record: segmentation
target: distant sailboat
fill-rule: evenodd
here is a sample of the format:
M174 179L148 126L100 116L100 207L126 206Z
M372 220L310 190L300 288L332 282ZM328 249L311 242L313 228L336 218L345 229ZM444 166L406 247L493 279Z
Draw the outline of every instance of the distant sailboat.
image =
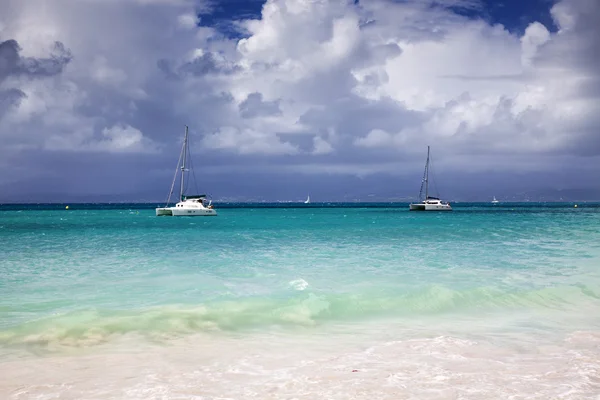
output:
M207 195L185 195L185 172L191 171L186 164L187 158L189 154L188 127L186 125L183 145L169 195L165 207L156 208L156 216L217 216L217 212L211 204L205 206L204 201ZM179 169L181 174L179 201L174 207L168 207L174 188Z
M499 202L495 197L494 195L492 202L490 203L495 204L499 203Z
M430 147L428 146L427 158L425 168L424 174L421 186L419 197L420 201L417 203L412 203L408 206L410 211L452 211L452 208L448 202L441 201L439 198L430 196L429 193L429 181L430 159ZM423 197L423 191L425 192Z
M304 204L309 204L310 202L310 195L308 195L306 201L305 199Z

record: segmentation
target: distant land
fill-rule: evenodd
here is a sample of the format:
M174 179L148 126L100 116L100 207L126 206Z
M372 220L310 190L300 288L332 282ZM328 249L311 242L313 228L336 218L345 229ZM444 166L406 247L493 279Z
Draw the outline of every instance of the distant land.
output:
M600 201L600 188L575 188L573 189L546 189L526 191L515 193L455 193L451 196L442 196L443 199L453 202L486 202L491 201L494 195L500 202L563 202L586 201ZM0 203L6 204L25 203L152 203L163 204L166 199L150 193L102 194L44 193L21 194L17 196L11 196L7 193L0 193ZM312 203L329 202L410 202L416 199L416 195L400 195L392 193L365 193L358 190L354 193L323 193L316 191L310 193ZM291 193L281 198L238 195L240 196L222 196L212 195L212 201L233 203L237 202L248 203L275 202L303 202L306 198L306 193ZM174 202L178 197L175 193L170 201Z

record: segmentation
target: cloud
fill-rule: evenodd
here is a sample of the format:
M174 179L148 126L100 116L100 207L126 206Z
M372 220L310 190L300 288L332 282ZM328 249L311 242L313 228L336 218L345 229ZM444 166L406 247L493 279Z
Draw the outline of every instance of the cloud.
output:
M282 140L277 136L260 132L250 129L240 130L233 127L223 127L218 131L204 137L202 141L203 146L207 149L227 150L243 154L264 154L271 155L294 154L299 152L298 148L290 143Z
M127 78L127 74L121 69L113 68L109 66L106 57L102 56L98 56L93 60L91 67L91 76L95 81L101 85L107 85L118 86L126 82Z
M167 77L172 78L184 79L188 76L195 77L202 77L208 75L230 74L235 72L239 68L230 62L219 53L205 52L201 49L194 49L191 60L182 63L175 68L168 59L160 59L157 64L160 70L164 72Z
M118 124L110 127L106 127L101 130L101 138L95 137L93 129L84 127L78 130L73 131L68 135L50 135L47 139L43 149L55 151L85 153L94 152L121 153L155 153L159 151L159 147L155 142L150 139L146 138L140 130L131 126L124 124Z
M523 37L521 37L522 51L521 62L524 67L530 67L539 47L546 43L550 38L550 34L547 28L540 23L534 22L528 26Z
M72 57L70 53L61 42L55 42L50 56L47 58L21 57L20 53L21 49L17 41L13 39L0 42L0 82L11 76L24 76L32 78L39 77L47 77L57 75L61 73L67 64L71 61Z
M107 154L104 163L120 154L152 154L158 174L168 177L180 143L183 124L191 126L193 148L218 170L242 171L259 162L268 170L324 172L365 175L397 171L410 175L422 167L425 146L429 144L445 171L459 173L469 167L464 157L482 156L482 168L515 173L511 165L537 165L550 172L559 170L559 160L585 161L600 155L600 71L600 6L595 0L560 0L550 7L558 32L533 20L522 34L511 32L503 26L456 13L456 7L482 13L479 1L388 1L266 0L260 17L231 21L243 37L230 37L203 23L214 4L188 0L75 1L0 0L0 138L3 142L0 157L13 157L23 152ZM43 170L32 162L27 175Z
M260 116L264 116L281 114L278 101L263 101L263 97L261 93L250 93L244 101L240 103L239 107L242 118L252 118Z
M155 144L152 141L145 138L141 131L128 125L116 125L109 128L103 128L102 133L105 138L94 146L100 149L107 149L108 151L123 152L128 152L132 151L139 152L156 152Z
M313 139L313 149L312 154L317 155L325 155L334 152L334 149L332 145L321 137L316 135Z
M180 26L185 29L192 29L198 26L200 20L198 16L192 13L187 13L189 14L183 14L178 17L177 20Z
M33 57L23 57L21 54L22 49L17 41L13 39L0 41L0 119L13 108L19 108L23 100L27 101L28 95L22 90L33 80L56 76L61 74L72 58L71 54L61 42L55 42L52 47L51 53L46 57L39 58Z
M355 145L360 147L371 148L393 146L395 141L395 136L383 130L379 129L373 129L364 137L360 137L355 140Z
M19 89L12 88L10 89L0 91L0 118L2 118L4 114L8 112L11 107L18 106L21 100L27 96Z

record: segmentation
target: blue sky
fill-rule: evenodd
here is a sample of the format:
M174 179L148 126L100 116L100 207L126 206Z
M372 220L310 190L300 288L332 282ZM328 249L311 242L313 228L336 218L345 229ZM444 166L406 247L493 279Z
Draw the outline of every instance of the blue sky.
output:
M431 145L439 195L452 200L520 199L599 198L600 161L600 26L600 3L594 0L484 0L335 0L208 1L204 0L58 0L54 2L0 0L0 197L0 201L147 201L164 199L171 183L184 129L189 124L198 187L219 200L300 200L309 192L315 201L408 199L418 194L427 145Z
M557 29L550 12L551 8L557 1L553 0L507 0L500 1L486 0L482 2L476 2L474 6L456 10L457 12L462 13L473 18L482 18L493 24L501 24L512 32L519 34L523 34L528 25L534 22L540 22L550 31L555 32Z
M484 19L492 24L501 24L512 32L523 34L528 25L536 21L545 25L550 31L555 32L557 28L551 16L550 9L557 0L506 0L502 1L492 0L459 2L455 6L450 8L453 12L475 19ZM243 37L244 35L233 27L231 22L247 19L260 19L264 0L222 0L211 4L204 10L199 13L201 20L201 25L213 27L231 37ZM394 3L406 3L402 0L393 0ZM354 4L358 5L362 3L358 0L354 0ZM446 2L439 2L442 7ZM433 2L434 8L437 3Z

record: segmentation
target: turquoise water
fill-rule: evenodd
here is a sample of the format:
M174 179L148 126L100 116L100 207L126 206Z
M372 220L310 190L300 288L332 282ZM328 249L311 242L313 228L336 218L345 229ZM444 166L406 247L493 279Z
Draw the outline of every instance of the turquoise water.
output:
M378 207L221 208L217 218L188 218L156 217L148 207L121 209L114 207L96 209L71 205L71 209L11 209L0 212L0 365L18 353L22 357L52 357L74 348L100 352L132 334L139 339L125 346L131 351L142 342L163 346L172 338L191 340L198 335L208 335L214 340L234 337L241 341L261 335L277 335L281 343L291 337L305 338L342 329L347 334L360 334L363 342L378 342L381 331L397 339L410 330L410 338L432 338L443 334L470 340L502 334L563 340L569 335L600 331L600 208L565 205L559 207L527 206L496 207L463 205L451 213L409 213L406 208Z
M75 340L94 329L115 332L129 332L266 329L274 325L313 326L339 321L454 313L501 312L532 308L570 308L574 304L599 305L600 212L596 209L581 210L528 208L515 211L479 208L444 214L417 214L391 208L300 208L292 209L222 209L218 218L156 218L152 210L78 210L5 212L0 215L1 258L0 345L18 344L30 335L55 330L58 340L69 338Z

